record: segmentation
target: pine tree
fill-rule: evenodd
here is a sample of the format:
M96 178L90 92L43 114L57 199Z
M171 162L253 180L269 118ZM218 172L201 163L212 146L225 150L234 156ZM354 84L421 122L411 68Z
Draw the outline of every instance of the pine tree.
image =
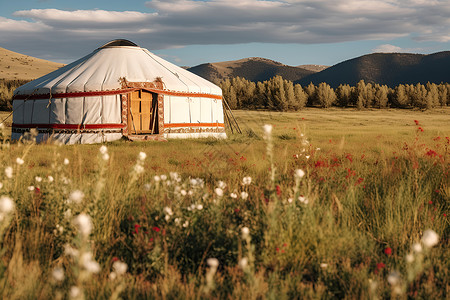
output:
M334 90L327 84L323 82L319 84L319 85L316 92L317 94L317 98L322 108L328 108L332 106L336 99L336 96Z
M342 107L346 107L350 105L351 101L351 92L352 94L351 87L347 84L343 84L345 85L340 84L336 90L337 101L338 105Z
M300 84L296 84L294 87L295 99L295 110L303 109L306 105L308 97L307 95Z

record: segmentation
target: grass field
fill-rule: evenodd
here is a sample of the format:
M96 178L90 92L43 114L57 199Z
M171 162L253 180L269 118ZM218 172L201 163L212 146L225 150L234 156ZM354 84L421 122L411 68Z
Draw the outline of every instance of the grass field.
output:
M157 298L171 299L234 298L250 299L333 298L370 299L399 298L446 299L450 292L449 210L450 204L450 108L429 111L397 110L358 111L351 109L309 109L294 113L238 111L234 112L244 134L230 134L228 140L171 140L167 142L116 142L102 145L3 144L0 159L6 172L0 173L0 229L2 245L0 265L0 293L4 299L84 299L134 299ZM0 113L1 121L8 113Z

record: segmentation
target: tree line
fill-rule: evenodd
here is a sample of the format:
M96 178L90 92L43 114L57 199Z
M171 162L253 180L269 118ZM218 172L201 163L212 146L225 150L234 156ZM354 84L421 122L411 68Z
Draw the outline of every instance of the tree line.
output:
M328 108L333 106L342 107L355 107L359 109L370 108L386 108L390 107L401 108L411 108L430 109L450 105L450 83L436 84L432 83L422 84L401 84L394 88L378 84L366 83L362 80L358 82L356 86L351 86L347 84L341 84L335 90L326 83L321 83L317 86L311 83L304 87L284 79L280 76L276 76L269 80L255 83L239 77L224 80L218 84L222 88L224 98L232 109L264 109L284 111L300 110L306 106Z

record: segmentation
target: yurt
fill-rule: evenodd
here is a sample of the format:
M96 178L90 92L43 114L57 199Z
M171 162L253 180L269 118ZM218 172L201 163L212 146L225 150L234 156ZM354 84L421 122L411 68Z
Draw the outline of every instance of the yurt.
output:
M67 144L84 143L96 143L117 140L125 136L130 139L144 139L187 138L209 137L226 138L221 89L212 83L163 59L127 40L114 40L97 49L90 54L74 62L18 88L14 91L13 102L13 114L12 139L17 140L33 127L38 131L37 141L41 142L50 138Z

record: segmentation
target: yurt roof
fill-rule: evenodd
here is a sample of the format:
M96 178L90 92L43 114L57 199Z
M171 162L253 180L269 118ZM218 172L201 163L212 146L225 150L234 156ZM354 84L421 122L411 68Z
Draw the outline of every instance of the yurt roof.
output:
M114 40L93 51L93 52L78 60L55 71L22 86L15 90L15 96L24 95L34 95L110 91L121 90L121 77L129 82L152 82L161 79L164 84L164 90L180 92L222 95L222 91L219 87L208 81L155 55L146 49L140 47L134 43L127 40Z

